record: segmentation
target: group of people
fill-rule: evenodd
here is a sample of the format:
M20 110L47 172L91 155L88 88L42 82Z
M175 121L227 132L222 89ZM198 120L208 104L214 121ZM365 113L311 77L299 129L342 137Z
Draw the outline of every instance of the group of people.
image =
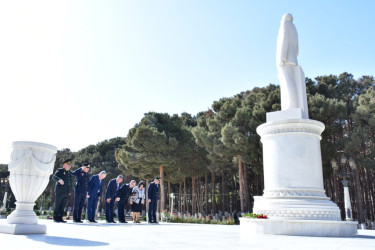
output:
M63 167L58 169L52 177L56 182L55 189L55 206L53 218L54 222L66 222L63 218L64 210L72 193L73 175L76 180L74 188L73 222L78 223L84 223L81 219L85 202L87 197L87 208L86 210L88 222L97 223L95 220L95 212L100 198L102 194L102 189L105 178L107 174L106 171L102 171L98 174L94 175L90 178L89 170L91 166L87 163L82 164L82 166L74 171L70 171L71 165L71 159L63 161ZM114 203L117 203L118 213L118 221L121 223L126 223L124 212L125 207L130 197L130 202L132 209L133 223L140 223L140 215L146 201L145 188L145 183L141 180L137 186L135 179L120 186L124 178L120 174L117 178L111 179L108 183L105 195L105 211L107 223L115 223L113 216ZM159 199L159 177L155 177L153 182L149 183L147 194L147 201L149 205L148 215L149 223L157 223L156 216L157 203Z

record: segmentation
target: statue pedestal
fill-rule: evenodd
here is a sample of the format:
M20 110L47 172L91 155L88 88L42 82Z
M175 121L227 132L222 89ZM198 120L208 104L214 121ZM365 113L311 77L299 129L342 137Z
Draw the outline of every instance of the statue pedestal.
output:
M341 221L315 220L296 220L274 219L258 219L240 218L241 232L244 236L255 233L262 234L284 235L303 236L326 237L348 237L357 235L357 222Z
M352 236L357 234L356 223L341 222L340 209L326 196L323 184L323 179L320 142L322 133L324 129L324 124L318 121L307 119L302 119L302 112L288 110L275 112L277 114L267 114L267 123L263 124L257 128L257 132L261 137L263 148L264 182L265 187L263 196L254 197L253 213L266 215L270 219L262 220L253 220L249 219L253 229L260 233L316 236L316 231L325 232L323 236ZM334 233L330 234L327 228L333 227L341 234ZM277 120L281 117L286 117L286 119ZM271 229L275 227L279 229Z
M42 234L46 233L46 225L38 225L38 219L33 210L36 200L42 193L48 184L50 175L52 174L56 157L57 148L51 145L35 142L20 141L16 142L13 142L13 149L11 157L11 161L8 166L8 169L10 173L10 186L17 201L16 204L16 208L7 218L7 224L0 223L0 233L19 234Z

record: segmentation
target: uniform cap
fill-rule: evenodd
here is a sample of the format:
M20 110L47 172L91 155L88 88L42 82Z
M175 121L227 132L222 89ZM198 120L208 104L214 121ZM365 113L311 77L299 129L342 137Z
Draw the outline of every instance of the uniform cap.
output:
M67 164L71 165L71 163L72 159L68 159L64 161L63 160L63 164Z
M90 164L88 163L83 163L82 165L83 167L87 167L90 168Z
M153 178L156 180L160 180L160 177L156 176L158 177Z

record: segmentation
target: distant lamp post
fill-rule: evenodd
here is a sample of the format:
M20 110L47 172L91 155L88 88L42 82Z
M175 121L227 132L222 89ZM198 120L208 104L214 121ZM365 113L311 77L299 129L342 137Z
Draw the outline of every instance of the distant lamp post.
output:
M350 157L348 161L344 153L342 153L340 157L341 172L339 172L339 167L336 160L334 159L331 160L331 163L333 171L340 177L344 179L340 182L342 182L344 189L344 203L346 219L347 221L351 221L353 220L352 213L352 209L350 199L349 188L349 182L348 177L354 173L348 168L348 162L351 169L355 170L356 166L354 160Z
M173 213L173 205L175 197L174 193L171 193L170 195L171 201L171 205L170 214L172 217Z
M335 173L338 169L338 167L336 159L333 158L331 161L332 168L334 171Z
M7 198L9 186L9 177L6 178L1 178L0 181L2 188L3 186L5 187L5 191L3 199L3 204L0 210L1 215L6 213L6 208Z
M356 169L356 165L355 162L351 156L349 159L349 165L352 170L355 170Z

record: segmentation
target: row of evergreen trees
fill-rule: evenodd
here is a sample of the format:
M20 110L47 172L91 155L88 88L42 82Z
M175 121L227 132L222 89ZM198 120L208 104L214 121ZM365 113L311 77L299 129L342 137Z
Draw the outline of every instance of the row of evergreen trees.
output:
M140 122L130 129L126 142L121 149L116 150L116 159L122 170L143 179L150 180L156 175L161 175L161 210L166 208L164 181L168 183L168 193L178 191L177 210L183 212L215 213L219 210L226 211L235 210L243 212L251 211L253 196L263 194L262 150L260 139L255 129L266 121L266 112L280 111L280 90L278 86L271 84L262 88L255 88L250 91L242 92L230 98L223 98L213 103L211 109L199 113L195 116L185 113L178 115L172 115L154 112L146 113ZM339 175L334 173L331 166L332 158L339 160L341 152L355 159L357 169L351 177L350 188L354 215L361 223L366 219L374 220L375 194L374 176L375 142L375 82L372 76L364 76L356 81L351 74L344 73L338 76L331 75L318 77L314 80L306 78L306 85L310 119L322 121L326 126L321 143L323 164L324 182L327 194L343 209L343 190ZM216 177L221 178L217 183Z
M115 138L89 146L77 152L71 152L68 148L58 152L55 168L61 167L61 162L67 158L74 158L73 168L78 167L84 162L90 162L93 167L91 175L105 169L109 174L107 181L121 173L125 175L126 181L134 178L148 182L158 175L162 178L160 210L170 209L171 201L168 194L173 193L177 194L174 203L174 212L212 214L221 211L251 211L253 196L262 195L263 189L262 145L255 129L266 121L266 113L280 110L280 91L279 86L271 84L265 87L243 92L229 98L223 98L213 103L212 108L201 112L195 116L185 113L174 115L152 112L146 113L139 123L129 130L127 138ZM344 212L343 191L340 175L332 171L331 161L334 157L338 161L342 152L354 159L357 167L350 179L350 190L354 215L361 223L368 219L374 221L375 209L375 186L374 182L375 158L375 81L372 76L363 76L356 81L351 74L344 73L338 76L333 75L317 77L313 80L306 77L306 86L310 119L318 120L324 123L326 127L321 140L324 181L326 192ZM52 180L38 202L51 206L54 202Z

